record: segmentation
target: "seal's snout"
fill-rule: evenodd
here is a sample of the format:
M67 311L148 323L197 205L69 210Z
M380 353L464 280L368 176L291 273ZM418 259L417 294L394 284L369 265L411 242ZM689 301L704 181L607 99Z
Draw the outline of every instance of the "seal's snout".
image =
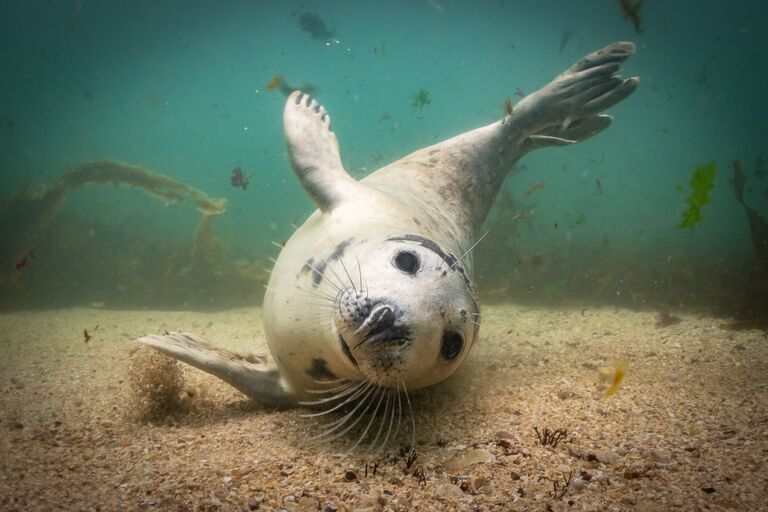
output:
M384 304L379 304L372 309L368 316L353 335L364 338L370 336L380 333L393 326L395 321L395 313L391 306Z
M337 300L336 326L343 344L356 361L363 362L369 367L384 370L392 368L404 355L411 345L410 331L402 318L403 312L393 301L382 298L371 298L358 292L346 290Z
M386 304L378 304L372 308L368 316L352 336L358 341L354 347L355 349L362 348L373 352L388 351L401 351L408 345L408 339L406 329L396 325L396 312L393 306Z

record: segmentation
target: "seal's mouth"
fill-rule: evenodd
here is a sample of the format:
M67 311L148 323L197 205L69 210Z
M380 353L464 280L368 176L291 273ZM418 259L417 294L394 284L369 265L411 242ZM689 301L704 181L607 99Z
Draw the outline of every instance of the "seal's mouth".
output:
M360 363L367 363L363 366L377 365L376 361L382 358L389 360L398 359L411 343L410 330L399 321L400 314L394 305L386 301L378 300L374 301L370 300L362 307L358 306L349 311L341 312L341 319L337 320L339 342L342 350L355 367L360 368ZM353 308L345 303L348 309Z
M352 354L348 344L347 343L344 338L340 333L339 336L339 341L341 345L342 349L344 353L356 367L360 367Z
M409 339L407 335L408 331L405 327L390 327L392 328L377 332L367 337L354 346L355 351L361 348L373 352L396 351L402 349L409 344Z
M339 334L339 340L343 352L356 367L359 367L359 363L352 353L353 348L357 352L362 352L366 358L375 356L386 353L397 353L403 351L411 342L407 329L403 327L392 327L392 328L377 332L365 338L359 342L351 349L349 344L343 335Z

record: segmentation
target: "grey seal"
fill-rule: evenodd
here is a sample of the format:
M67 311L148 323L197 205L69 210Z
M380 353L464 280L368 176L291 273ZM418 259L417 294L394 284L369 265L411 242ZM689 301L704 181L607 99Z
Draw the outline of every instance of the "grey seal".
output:
M524 98L499 121L416 151L357 181L345 171L329 114L315 99L297 90L288 97L284 112L284 127L291 163L301 184L318 208L286 243L273 268L263 305L266 338L277 368L271 368L214 347L186 333L178 332L141 337L138 341L217 376L260 403L283 407L306 403L327 412L352 407L351 417L382 410L391 419L409 391L435 384L455 373L477 342L481 314L473 280L472 249L480 237L481 226L507 174L521 157L538 148L569 145L584 141L607 128L613 118L600 113L631 95L640 79L617 77L621 63L634 53L634 43L620 41L582 58L544 87ZM347 424L342 417L336 430Z

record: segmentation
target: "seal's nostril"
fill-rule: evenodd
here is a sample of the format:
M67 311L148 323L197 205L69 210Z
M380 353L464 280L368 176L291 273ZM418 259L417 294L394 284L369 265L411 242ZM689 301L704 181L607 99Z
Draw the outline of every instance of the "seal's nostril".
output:
M374 334L390 328L394 325L395 317L394 311L388 306L381 306L372 313L370 318L373 328L369 334Z
M356 336L369 337L385 331L393 326L395 321L395 314L392 308L387 305L377 305L363 321L355 332Z

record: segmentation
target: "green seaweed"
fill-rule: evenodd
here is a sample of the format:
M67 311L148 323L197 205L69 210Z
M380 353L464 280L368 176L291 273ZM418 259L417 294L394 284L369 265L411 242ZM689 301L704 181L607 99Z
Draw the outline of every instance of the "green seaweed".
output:
M700 223L702 219L702 208L711 202L710 192L714 187L714 181L716 174L716 161L695 168L690 180L692 193L686 200L690 208L683 212L684 219L677 227L681 229L694 227Z
M415 109L420 111L424 107L431 104L431 99L429 96L429 92L425 89L421 88L413 95L412 100L411 106Z

